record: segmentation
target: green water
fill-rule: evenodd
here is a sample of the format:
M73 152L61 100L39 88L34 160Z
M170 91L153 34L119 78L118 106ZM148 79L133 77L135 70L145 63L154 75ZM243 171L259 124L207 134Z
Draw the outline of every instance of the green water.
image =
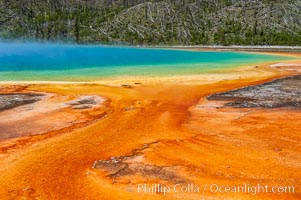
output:
M20 43L12 42L8 43L0 42L0 81L39 81L43 80L48 81L90 81L113 77L132 76L169 76L178 75L201 74L213 70L217 70L240 66L266 62L275 62L294 59L290 57L236 52L202 52L178 50L157 49L125 47L100 46L94 45L76 45L43 43L45 44L35 43Z

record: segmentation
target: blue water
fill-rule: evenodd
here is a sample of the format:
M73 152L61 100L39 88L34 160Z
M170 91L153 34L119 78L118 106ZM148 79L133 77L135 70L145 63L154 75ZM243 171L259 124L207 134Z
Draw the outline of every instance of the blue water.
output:
M178 50L155 49L124 47L117 47L93 45L80 45L62 44L40 43L23 43L9 42L11 43L0 42L0 81L23 80L71 80L75 81L90 80L97 80L105 77L128 76L151 76L191 74L197 74L212 70L244 65L251 63L286 60L290 58L287 57L257 54L251 53L225 52L202 52Z

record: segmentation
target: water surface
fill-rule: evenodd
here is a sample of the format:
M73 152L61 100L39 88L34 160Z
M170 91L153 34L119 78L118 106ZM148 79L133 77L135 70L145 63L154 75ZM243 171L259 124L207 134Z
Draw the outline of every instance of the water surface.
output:
M155 49L124 47L118 47L95 45L80 45L62 44L40 43L18 43L14 42L6 43L2 42L0 45L0 81L54 80L55 81L77 81L100 80L107 77L132 76L167 76L176 75L199 74L213 70L224 69L232 67L257 63L280 61L291 59L290 57L236 52L203 52L179 50Z

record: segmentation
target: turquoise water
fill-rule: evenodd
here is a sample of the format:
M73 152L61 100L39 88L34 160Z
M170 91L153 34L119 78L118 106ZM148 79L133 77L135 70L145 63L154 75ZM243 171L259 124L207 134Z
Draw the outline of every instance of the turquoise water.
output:
M0 42L0 81L44 80L67 81L99 80L108 77L131 76L158 76L175 75L198 74L213 70L223 69L238 66L255 63L286 60L290 57L266 55L250 53L226 52L202 52L178 50L156 49L105 46L89 45L56 44L44 43L18 43L14 42L8 43Z

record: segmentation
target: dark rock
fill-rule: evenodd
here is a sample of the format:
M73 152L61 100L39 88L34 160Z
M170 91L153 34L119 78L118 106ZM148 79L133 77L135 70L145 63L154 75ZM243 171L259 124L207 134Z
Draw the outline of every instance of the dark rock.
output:
M92 107L92 105L87 104L84 104L80 105L76 105L71 108L75 109L87 109Z
M93 96L83 96L79 98L70 102L67 103L70 105L76 105L74 106L79 105L88 104L92 105L97 104L97 102Z
M11 109L18 106L29 104L36 102L42 99L44 95L43 94L29 93L7 93L5 94L0 94L0 111Z
M133 86L124 84L120 86L124 87L122 88L133 88L131 87Z
M259 85L247 87L222 93L215 94L206 98L209 100L216 100L231 101L225 104L225 106L237 107L242 108L271 108L288 107L301 108L301 75L294 76L280 79L279 79Z

